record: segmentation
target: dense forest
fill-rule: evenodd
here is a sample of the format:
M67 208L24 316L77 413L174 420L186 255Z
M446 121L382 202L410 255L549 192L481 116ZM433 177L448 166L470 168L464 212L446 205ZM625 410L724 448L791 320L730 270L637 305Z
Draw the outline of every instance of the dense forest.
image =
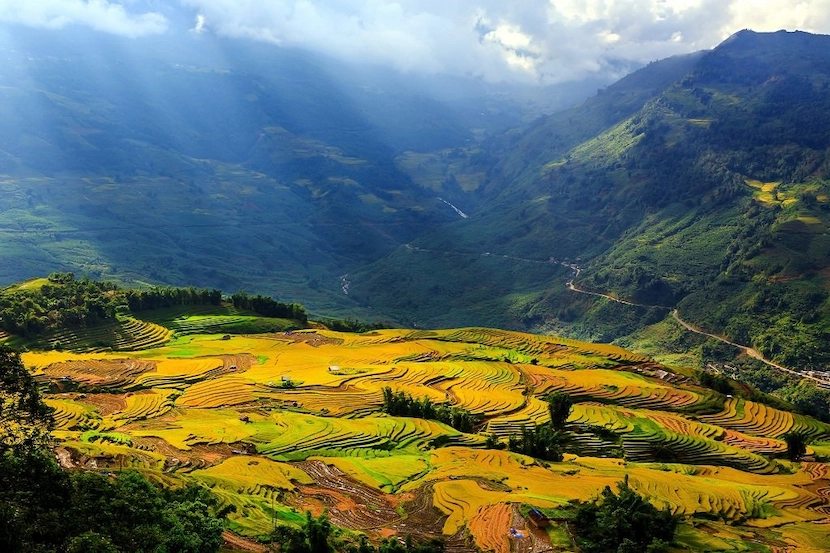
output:
M116 319L119 314L168 308L180 306L220 306L224 300L222 292L216 289L201 289L193 287L156 286L145 289L123 288L113 283L93 280L87 277L78 278L72 273L53 273L49 277L10 287L0 292L0 328L9 333L28 339L61 329L90 328ZM244 292L238 292L229 297L235 309L252 312L263 317L293 319L304 325L309 321L303 305L295 303L282 303L270 297L259 295L250 296Z
M123 303L123 296L117 286L110 283L93 281L86 277L76 279L72 273L54 273L40 286L31 288L20 286L0 293L0 323L5 331L26 337L35 336L56 328L77 328L90 327L115 317L117 310Z

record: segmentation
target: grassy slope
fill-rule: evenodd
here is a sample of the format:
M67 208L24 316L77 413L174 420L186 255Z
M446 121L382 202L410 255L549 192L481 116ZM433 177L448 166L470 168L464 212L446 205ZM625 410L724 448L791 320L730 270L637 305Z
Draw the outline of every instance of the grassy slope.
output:
M439 156L402 156L398 165L423 186L438 188L471 214L471 219L458 221L424 234L411 243L427 251L416 254L406 246L354 273L351 295L361 303L395 315L402 322L412 321L424 325L491 324L525 329L549 318L553 298L563 291L569 270L545 261L595 255L609 245L594 234L593 227L605 224L605 214L580 212L578 217L567 216L573 207L548 187L531 191L535 178L533 168L544 165L606 128L626 119L662 89L688 71L700 54L663 60L638 71L575 108L537 120L525 133L514 133L489 141L481 162L499 163L483 177L473 151L446 152ZM457 174L455 187L446 184L446 177ZM532 261L517 262L512 256Z

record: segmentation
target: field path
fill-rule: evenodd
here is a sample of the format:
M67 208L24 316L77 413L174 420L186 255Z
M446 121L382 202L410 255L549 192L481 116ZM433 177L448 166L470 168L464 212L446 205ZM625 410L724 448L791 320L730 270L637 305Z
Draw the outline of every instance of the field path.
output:
M657 308L665 310L670 310L673 308L665 306L642 304L623 299L606 294L587 290L579 288L574 284L574 280L578 277L581 271L580 267L562 262L563 265L571 268L574 272L571 277L566 283L566 287L570 290L574 292L605 298L618 303L631 306L650 308Z
M263 553L267 551L266 546L242 537L227 530L221 534L225 544L236 550L247 551L252 551L258 553Z

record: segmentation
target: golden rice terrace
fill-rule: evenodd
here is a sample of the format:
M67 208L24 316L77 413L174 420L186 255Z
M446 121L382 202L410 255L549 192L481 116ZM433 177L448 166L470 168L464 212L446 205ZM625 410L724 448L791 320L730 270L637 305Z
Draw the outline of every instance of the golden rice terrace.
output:
M616 347L490 329L470 328L438 331L386 330L360 334L315 330L244 336L181 334L157 348L130 352L69 353L54 351L25 353L23 359L50 388L46 402L56 409L58 453L64 465L112 471L131 466L160 481L198 481L238 509L230 516L233 531L251 539L267 534L275 523L301 522L307 509L319 514L325 510L336 525L377 538L384 536L444 537L451 551L533 552L574 550L565 518L573 500L588 500L628 476L631 486L658 507L668 506L685 520L678 536L678 550L824 551L830 543L830 481L827 464L814 461L830 455L830 425L761 404L712 392L646 358ZM548 463L487 446L550 420L544 396L556 391L569 394L575 403L567 424L568 442L564 461ZM463 433L434 420L387 416L382 410L383 388L467 409L481 421L473 433ZM788 462L783 434L796 430L811 437L805 462ZM533 507L550 517L548 528L537 528L527 516Z

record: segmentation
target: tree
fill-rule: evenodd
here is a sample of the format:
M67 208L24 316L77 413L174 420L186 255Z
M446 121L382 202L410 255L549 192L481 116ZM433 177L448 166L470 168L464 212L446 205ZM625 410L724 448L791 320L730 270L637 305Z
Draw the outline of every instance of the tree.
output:
M548 409L550 414L551 424L555 430L563 430L566 422L570 415L573 404L573 400L569 395L559 392L555 392L547 396Z
M19 354L0 343L0 551L26 551L32 542L57 547L62 541L66 520L55 508L68 500L69 480L45 448L49 439L49 429L53 426L52 410L42 402L36 382L22 364Z
M325 513L318 518L313 517L310 511L306 511L306 523L304 527L299 529L282 525L277 527L273 534L273 540L280 545L280 551L284 553L332 553L334 549L331 543L333 528Z
M0 344L0 454L8 452L22 454L36 450L46 445L49 438L49 432L53 426L52 409L42 402L37 384L24 366L19 355L4 344Z
M58 466L50 452L38 449L21 451L8 450L0 454L0 551L38 551L58 550L68 534L70 520L66 517L65 506L70 503L72 495L69 475Z
M787 457L793 461L798 461L805 455L808 442L808 436L801 432L794 431L786 433L783 437L787 446Z
M629 487L627 476L624 481L618 484L618 493L614 493L609 487L605 487L599 498L591 502L583 502L578 505L573 524L577 534L577 542L584 553L659 553L666 550L667 544L671 542L680 519L667 509L659 510Z

